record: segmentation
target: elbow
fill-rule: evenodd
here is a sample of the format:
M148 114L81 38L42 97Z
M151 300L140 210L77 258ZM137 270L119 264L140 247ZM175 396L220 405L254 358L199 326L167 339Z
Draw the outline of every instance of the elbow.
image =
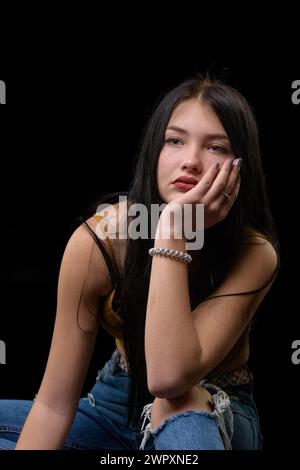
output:
M158 367L147 368L148 388L151 394L155 397L169 399L178 397L188 392L201 381L205 374L204 372L205 368L199 359L199 355L197 355L195 359L189 362L195 366L188 368L186 362L184 367L179 368L175 366L171 368L168 366L158 370Z
M169 399L174 398L178 396L180 396L178 385L174 384L158 383L154 383L148 385L149 390L152 395L157 398L165 399Z
M179 377L167 380L148 380L148 388L151 394L155 397L163 399L171 399L176 398L185 394L193 388L201 379L198 380L197 374L192 374L186 375L186 374Z
M147 382L148 388L150 392L154 397L161 398L170 398L175 397L178 389L179 383L179 377L175 376L175 374L171 374L169 370L167 374L165 370L165 372L161 374L157 372L152 374L148 372L147 377Z

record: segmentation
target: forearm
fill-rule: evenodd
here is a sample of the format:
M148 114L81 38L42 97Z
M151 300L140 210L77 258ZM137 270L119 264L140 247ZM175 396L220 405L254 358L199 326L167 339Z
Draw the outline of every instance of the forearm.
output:
M191 314L188 283L188 268L186 264L164 256L153 256L152 262L145 327L145 350L147 367L148 385L153 394L158 389L170 388L170 393L175 396L185 392L194 385L194 374L200 355L200 347L198 338ZM164 239L157 234L154 247L165 247L185 251L185 239Z
M35 401L27 418L16 446L16 450L54 450L61 449L64 443L72 423L75 411L73 413L65 415L55 413L49 406L41 402Z

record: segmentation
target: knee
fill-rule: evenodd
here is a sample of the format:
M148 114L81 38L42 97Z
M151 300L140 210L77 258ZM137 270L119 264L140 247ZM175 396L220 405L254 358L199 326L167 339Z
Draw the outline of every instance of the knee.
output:
M179 397L169 399L161 398L155 398L152 405L151 416L151 425L153 429L161 425L165 420L174 415L188 410L198 410L213 411L213 406L210 392L200 385L195 385L190 391Z

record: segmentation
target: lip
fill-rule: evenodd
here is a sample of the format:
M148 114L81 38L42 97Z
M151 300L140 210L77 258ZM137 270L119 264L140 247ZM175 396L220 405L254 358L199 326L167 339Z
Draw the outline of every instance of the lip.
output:
M177 178L173 183L176 187L176 188L184 190L189 190L193 188L198 182L195 178L191 177L184 176Z
M185 190L189 190L193 188L194 186L195 188L195 184L188 184L181 181L177 181L179 182L175 182L174 185L177 189Z
M198 182L195 178L186 176L180 176L182 177L178 177L174 182L174 183L179 182L187 183L188 184L192 184L194 185L198 183Z

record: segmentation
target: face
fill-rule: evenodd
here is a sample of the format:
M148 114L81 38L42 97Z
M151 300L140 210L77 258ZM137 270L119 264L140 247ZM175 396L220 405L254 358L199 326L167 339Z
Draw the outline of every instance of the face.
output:
M188 177L196 179L194 183L199 182L204 174L212 163L218 162L222 165L225 159L235 158L230 142L222 124L210 105L197 99L192 99L182 103L175 109L167 126L165 137L165 142L159 157L157 172L158 188L163 201L168 203L178 196L180 192L186 192L192 188L194 184L174 183L178 177Z

